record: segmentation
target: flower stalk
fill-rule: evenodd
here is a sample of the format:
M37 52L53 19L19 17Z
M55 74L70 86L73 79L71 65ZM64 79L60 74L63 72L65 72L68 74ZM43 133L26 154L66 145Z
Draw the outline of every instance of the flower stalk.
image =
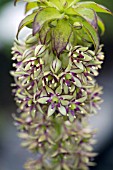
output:
M92 146L95 142L93 138L95 131L90 129L86 122L89 116L95 114L99 108L99 106L102 101L101 97L102 89L96 82L95 77L99 74L104 58L104 54L102 51L102 46L99 42L98 27L104 32L104 25L98 16L96 12L102 12L110 14L112 13L103 6L92 2L80 2L76 0L33 0L26 0L26 4L25 13L31 12L20 23L17 34L17 40L15 40L12 50L14 65L14 70L10 73L14 76L15 83L11 85L14 86L13 92L18 108L19 117L14 115L15 123L19 132L18 136L23 139L22 146L33 152L36 158L28 160L25 165L25 169L30 170L86 170L90 169L88 167L94 165L91 158L97 155L93 152L93 148ZM24 42L20 44L19 37L19 32L26 26L33 30L31 35L27 36ZM15 5L18 0L16 0Z

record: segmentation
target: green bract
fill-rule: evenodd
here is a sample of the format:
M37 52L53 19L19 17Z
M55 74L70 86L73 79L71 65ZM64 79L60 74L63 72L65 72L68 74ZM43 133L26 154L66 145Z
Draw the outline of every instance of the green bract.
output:
M90 42L94 44L95 49L96 53L99 47L98 24L101 29L103 34L104 30L104 25L100 18L98 16L96 12L101 12L111 14L111 13L108 9L101 5L97 4L94 2L79 2L75 0L76 1L69 1L63 0L65 1L59 0L55 1L51 0L33 0L27 0L24 1L27 2L26 7L26 12L27 12L32 9L33 10L30 15L26 16L22 21L19 26L17 37L21 29L25 26L29 26L29 24L31 24L33 29L33 35L37 34L38 32L40 35L40 31L44 29L43 27L46 23L50 29L48 32L45 32L45 37L50 31L50 35L53 40L53 35L54 37L54 43L52 43L52 47L53 51L57 53L58 56L66 46L70 39L71 38L77 39L76 43L80 45L80 43L78 40L82 35L87 34L88 40ZM80 31L74 26L74 25L79 22L81 26ZM84 38L84 42L85 40L87 43L87 39ZM57 40L59 40L59 47L57 41ZM82 37L81 44L83 40L83 38ZM85 33L80 33L83 31ZM79 33L81 34L79 38ZM60 27L61 29L58 28Z
M10 72L14 78L15 82L12 86L14 87L13 92L18 108L19 115L17 118L14 114L15 124L19 132L18 136L23 139L22 146L27 148L35 154L36 154L36 159L28 160L25 165L25 169L30 170L88 170L88 167L95 164L91 162L91 158L97 155L93 151L92 145L94 144L93 136L95 132L88 127L86 119L91 115L96 114L101 102L102 87L97 84L95 78L98 75L104 59L104 54L102 51L102 45L100 45L98 28L100 27L103 35L105 29L104 24L96 12L101 12L111 14L109 10L103 6L90 1L86 2L79 2L79 0L25 0L26 4L25 12L26 16L20 23L17 34L17 40L15 40L12 50L13 57L12 60L16 61L13 64L14 70ZM32 34L28 35L21 44L18 36L20 31L26 26L32 30ZM15 4L20 0L16 0Z

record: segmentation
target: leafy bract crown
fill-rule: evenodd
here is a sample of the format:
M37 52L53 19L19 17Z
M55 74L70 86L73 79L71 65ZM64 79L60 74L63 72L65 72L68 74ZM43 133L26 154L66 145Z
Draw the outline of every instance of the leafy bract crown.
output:
M51 47L56 55L59 56L61 53L66 47L68 43L69 42L70 42L74 45L80 44L83 45L91 46L93 43L95 50L95 52L97 52L99 47L99 42L98 27L100 27L103 35L105 28L103 23L99 16L98 17L97 12L99 12L111 14L110 10L101 5L91 1L81 2L78 1L80 0L22 0L26 2L26 6L25 11L26 15L29 11L31 11L21 22L18 29L17 38L21 29L26 26L32 28L34 37L36 34L40 36L39 37L42 44L46 44L51 43ZM15 5L18 1L22 1L20 0L15 0Z

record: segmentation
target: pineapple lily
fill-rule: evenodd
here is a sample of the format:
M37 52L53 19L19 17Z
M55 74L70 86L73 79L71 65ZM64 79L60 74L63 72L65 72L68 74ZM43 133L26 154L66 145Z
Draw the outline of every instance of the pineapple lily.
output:
M103 6L90 1L86 2L79 2L79 0L25 0L26 4L25 12L27 15L21 22L18 29L17 36L12 49L13 59L15 62L13 65L15 70L10 72L14 76L15 84L11 84L14 87L13 92L18 107L19 117L14 115L15 123L19 131L19 137L23 139L22 146L27 148L34 153L35 158L27 161L25 165L25 169L30 170L88 170L88 167L94 165L90 159L96 155L93 151L92 145L95 143L93 137L95 132L89 128L86 122L89 116L96 113L99 106L102 101L101 97L102 89L96 82L95 78L98 74L104 59L104 54L102 51L102 46L99 41L99 27L103 34L105 29L104 24L97 14L96 12L101 12L111 14L109 10ZM26 37L24 42L20 43L19 38L19 32L26 26L31 29L33 33ZM20 0L16 0L15 4Z

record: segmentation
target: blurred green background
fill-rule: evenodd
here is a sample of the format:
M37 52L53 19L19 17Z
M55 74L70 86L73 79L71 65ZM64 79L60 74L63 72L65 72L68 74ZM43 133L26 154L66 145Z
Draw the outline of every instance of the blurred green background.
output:
M16 129L13 125L12 113L16 112L16 107L11 93L11 89L10 85L13 80L9 73L12 68L11 53L11 48L13 44L13 40L15 36L19 22L23 18L24 14L24 6L21 2L15 8L13 5L13 1L9 0L0 0L0 79L1 77L0 86L0 170L23 170L22 166L28 157L29 153L20 147L20 141L16 135ZM91 119L91 124L95 129L95 127L99 129L99 131L96 137L98 141L94 149L100 153L95 160L98 165L90 170L113 170L113 131L112 133L113 125L113 68L113 17L105 14L100 14L104 21L106 26L106 30L105 35L101 38L101 42L105 44L104 51L106 55L105 62L98 78L97 79L98 83L104 87L104 93L103 97L105 102L101 105L102 108L99 114ZM113 12L113 0L95 0L95 2L100 3L106 6Z

